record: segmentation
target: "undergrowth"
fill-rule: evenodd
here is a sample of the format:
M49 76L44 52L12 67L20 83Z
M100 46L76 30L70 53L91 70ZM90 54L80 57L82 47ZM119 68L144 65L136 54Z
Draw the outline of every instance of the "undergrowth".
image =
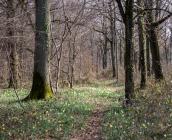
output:
M56 99L45 101L41 101L17 102L16 92L9 90L1 91L0 96L0 139L54 139L65 140L69 139L72 134L74 134L80 130L85 130L87 120L95 109L98 108L104 112L103 121L101 125L102 127L102 137L106 140L172 140L172 82L167 83L163 82L157 84L150 82L145 90L139 90L136 92L133 106L129 108L123 108L122 103L124 95L123 88L114 87L112 83L114 81L105 81L90 86L86 85L85 87L76 87L73 89L65 89L56 95ZM20 99L22 99L27 96L28 92L26 89L17 91Z
M171 83L167 83L163 82L156 84L153 82L148 85L147 90L137 91L136 96L133 107L126 109L122 108L120 105L111 107L109 112L105 115L104 119L103 126L104 139L113 140L171 140L172 138L172 94Z

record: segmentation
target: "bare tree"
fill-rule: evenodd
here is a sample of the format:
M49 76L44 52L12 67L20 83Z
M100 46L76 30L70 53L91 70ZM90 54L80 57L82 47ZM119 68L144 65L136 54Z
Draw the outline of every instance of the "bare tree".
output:
M49 5L50 5L48 0L36 0L35 4L36 6L36 22L35 31L36 29L35 38L35 47L34 66L33 79L32 88L30 94L26 99L45 99L50 98L54 95L53 94L52 88L50 84L49 73L49 62L50 42L50 22Z
M15 12L14 1L12 0L8 0L7 3L7 28L8 44L8 48L10 55L9 60L10 66L9 70L10 72L9 76L10 74L9 84L9 88L18 88L19 86L19 72L18 68L19 66L19 62L17 50L17 45L14 40L15 30L14 21L13 21L15 16Z
M123 21L125 25L125 92L126 104L130 104L133 102L131 102L134 92L134 87L133 70L133 29L134 25L133 18L133 14L134 0L126 0L125 5L125 12L121 2L120 0L116 0L117 4L118 2L118 7Z
M139 65L141 72L141 77L140 88L145 88L146 84L146 70L145 55L145 47L146 49L145 44L146 46L145 40L146 42L145 38L146 40L144 33L145 29L144 31L145 27L144 29L144 19L142 15L141 14L138 18L138 26L139 42L139 63L140 67ZM143 1L142 0L138 0L138 6L142 8L144 5Z

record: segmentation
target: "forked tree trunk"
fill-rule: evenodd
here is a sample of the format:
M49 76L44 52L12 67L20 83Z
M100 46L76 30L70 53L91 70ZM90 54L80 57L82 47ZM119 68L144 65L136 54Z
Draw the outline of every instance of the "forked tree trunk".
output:
M152 65L155 76L155 79L158 80L162 80L164 77L163 76L161 64L160 59L160 55L158 41L156 33L155 28L151 27L149 29L150 43L151 47L150 45L152 57Z
M35 42L35 46L34 63L33 82L31 91L29 96L27 97L30 99L47 99L53 97L53 93L52 88L50 84L49 73L49 62L50 44L50 22L49 5L49 1L47 0L37 0L35 1L36 7L36 25Z
M147 12L147 18L148 22L150 25L148 25L148 32L150 40L150 48L152 56L152 67L155 75L155 79L159 81L160 80L164 79L163 72L162 73L162 68L160 60L160 56L159 47L158 40L156 32L156 27L151 25L151 22L152 23L154 22L153 15L153 14L152 10L151 10ZM147 5L145 5L149 8L153 8L153 0L147 0Z

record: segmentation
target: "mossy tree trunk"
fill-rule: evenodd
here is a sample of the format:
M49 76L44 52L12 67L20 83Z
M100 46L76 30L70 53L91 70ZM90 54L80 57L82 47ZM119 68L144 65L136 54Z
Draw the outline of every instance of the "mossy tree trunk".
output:
M143 23L144 19L142 15L141 14L138 18L138 26L139 42L139 65L141 66L139 66L141 74L140 88L143 89L146 87L146 69L145 56L145 52L146 44L145 40L146 40L144 33L144 27ZM138 2L137 2L139 7L143 7L143 2L142 0L138 0Z
M47 0L37 0L35 1L36 9L36 22L35 43L35 47L34 62L34 66L33 79L32 88L30 94L27 98L30 99L47 99L53 97L53 93L52 88L50 83L49 74L49 65L50 41L50 20L49 5L49 1Z
M11 88L18 88L19 86L19 72L18 68L19 66L19 62L17 50L17 46L13 37L14 37L14 32L15 32L14 28L14 24L13 21L10 20L15 17L14 5L14 1L12 0L8 0L7 3L7 21L8 19L7 25L7 29L8 43L7 41L9 53L10 54L9 57L9 68L10 66L9 71L10 75L9 79L9 83L8 87Z

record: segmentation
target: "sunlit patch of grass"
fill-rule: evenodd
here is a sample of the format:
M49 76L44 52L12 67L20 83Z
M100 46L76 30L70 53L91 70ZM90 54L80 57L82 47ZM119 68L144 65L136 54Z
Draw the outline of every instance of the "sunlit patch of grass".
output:
M1 104L0 105L0 139L6 139L10 138L21 139L32 138L30 139L43 138L51 138L60 139L67 136L75 129L80 129L84 126L84 122L94 108L92 105L80 102L80 101L70 97L65 96L65 99L60 101L60 100L41 101L37 101L21 102L22 108L18 102L13 102L18 99L13 95L15 93L10 91L6 91L1 95L0 100ZM22 96L20 91L19 94L20 98L26 96L26 93L22 93Z
M78 131L84 128L86 124L85 124L87 119L95 108L98 107L102 108L110 106L114 99L118 105L117 94L107 88L103 87L87 87L74 87L74 89L65 89L60 93L56 95L57 98L52 100L46 101L38 101L18 102L18 99L16 95L17 94L21 100L22 99L27 96L29 92L26 90L18 90L17 92L13 90L7 90L3 91L0 95L0 139L60 139L68 139L71 133Z

